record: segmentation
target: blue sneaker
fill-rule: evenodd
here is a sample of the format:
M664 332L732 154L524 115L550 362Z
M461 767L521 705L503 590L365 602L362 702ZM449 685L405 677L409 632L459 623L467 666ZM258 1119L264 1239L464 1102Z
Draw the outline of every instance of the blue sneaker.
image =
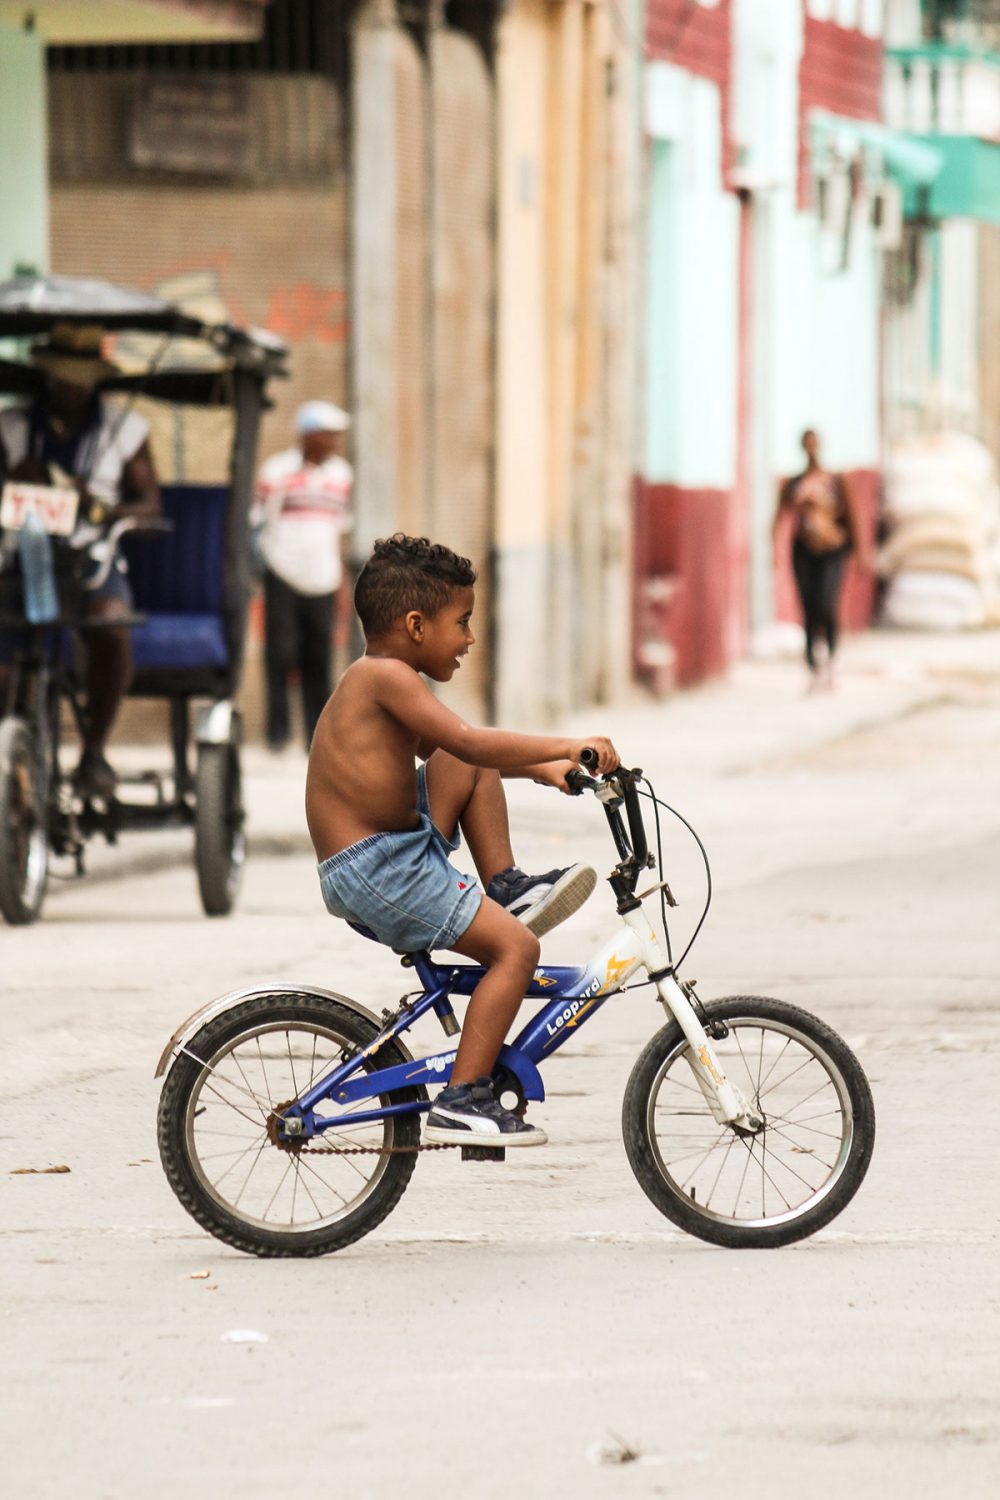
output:
M539 876L529 876L516 867L502 871L492 878L486 889L486 895L520 919L539 938L574 913L588 898L596 886L597 876L593 868L582 863L562 869L556 869Z
M424 1133L425 1143L469 1145L500 1148L542 1145L547 1142L547 1134L502 1107L495 1098L491 1079L483 1077L474 1083L446 1087L436 1098L427 1117Z

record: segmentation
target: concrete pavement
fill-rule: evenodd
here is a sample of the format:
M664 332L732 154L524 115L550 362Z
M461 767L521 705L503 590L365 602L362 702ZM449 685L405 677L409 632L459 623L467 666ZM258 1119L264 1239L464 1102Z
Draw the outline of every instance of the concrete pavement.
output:
M0 1233L4 1294L6 1492L16 1496L164 1497L188 1486L255 1500L296 1484L376 1498L433 1493L701 1497L730 1484L751 1500L808 1496L994 1496L1000 1469L997 1154L1000 1096L996 902L1000 825L998 638L871 635L846 641L839 694L805 699L796 662L745 663L725 685L575 717L572 730L607 732L699 829L712 857L716 903L688 966L704 994L775 993L816 1011L849 1038L872 1077L880 1128L870 1175L851 1208L815 1239L776 1254L719 1251L683 1236L657 1215L632 1178L620 1142L619 1105L634 1058L663 1017L644 991L621 997L552 1062L542 1120L553 1144L503 1166L462 1166L451 1153L423 1158L400 1205L376 1235L320 1262L253 1262L205 1237L172 1199L155 1157L153 1064L172 1026L204 999L238 985L290 977L355 994L378 1011L409 987L393 956L324 917L301 818L303 758L246 754L253 848L238 914L212 923L200 916L185 836L135 839L96 854L87 880L54 887L41 925L0 931L6 1009L1 1073ZM602 874L612 860L597 806L510 783L515 848L529 869L589 856ZM614 911L602 892L544 944L550 962L582 960L613 927ZM699 858L680 833L666 841L681 938L700 910ZM12 1169L56 1164L69 1174L12 1176ZM268 1342L223 1343L232 1330L257 1330Z

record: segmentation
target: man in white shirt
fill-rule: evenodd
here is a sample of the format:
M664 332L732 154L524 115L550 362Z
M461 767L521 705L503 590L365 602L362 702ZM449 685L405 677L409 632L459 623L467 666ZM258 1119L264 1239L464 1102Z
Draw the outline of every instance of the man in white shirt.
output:
M267 744L280 751L291 739L288 691L288 674L297 667L301 680L306 748L331 689L331 642L336 598L343 576L344 539L352 524L351 499L353 472L340 450L350 419L344 410L326 401L310 401L298 409L295 422L299 445L272 456L261 467L253 519L264 564L265 632L265 660L267 695Z

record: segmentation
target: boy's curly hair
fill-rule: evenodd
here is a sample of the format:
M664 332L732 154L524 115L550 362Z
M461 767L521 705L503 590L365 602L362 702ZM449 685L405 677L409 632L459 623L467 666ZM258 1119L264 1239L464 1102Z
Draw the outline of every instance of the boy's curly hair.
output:
M359 575L355 589L354 602L366 636L370 638L384 634L398 618L411 610L418 610L429 616L436 614L447 602L452 589L474 585L477 574L471 562L443 545L432 543L426 538L397 533L387 539L376 540L372 554Z

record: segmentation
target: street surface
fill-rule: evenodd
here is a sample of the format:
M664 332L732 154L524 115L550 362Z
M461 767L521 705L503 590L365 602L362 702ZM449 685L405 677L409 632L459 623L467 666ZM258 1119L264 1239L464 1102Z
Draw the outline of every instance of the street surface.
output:
M752 1500L996 1497L1000 1472L1000 1011L997 885L1000 868L1000 639L878 635L847 641L839 693L806 699L797 662L749 662L724 686L576 717L574 731L606 732L701 832L712 859L717 898L686 972L705 999L730 993L776 994L821 1014L854 1045L873 1082L879 1127L871 1172L849 1210L813 1240L776 1252L725 1252L684 1236L656 1213L631 1176L620 1139L620 1102L635 1057L665 1017L644 989L612 1001L548 1066L549 1099L533 1111L552 1143L497 1165L463 1165L455 1152L423 1156L399 1206L377 1233L338 1255L315 1261L254 1261L205 1236L174 1201L156 1158L154 1062L176 1023L211 996L276 977L346 991L379 1011L413 985L392 956L324 914L300 812L304 758L247 751L252 847L239 913L227 921L201 917L186 835L143 836L95 853L85 882L55 882L40 925L0 931L5 1003L0 1084L0 1273L4 1290L3 1494L13 1500L154 1500L188 1493L267 1500L299 1491L345 1497L661 1496L689 1500L728 1492ZM599 807L516 782L509 788L517 855L529 871L588 857L606 874L612 851ZM617 921L603 884L582 911L543 943L548 962L583 962ZM666 841L680 935L697 919L703 886L687 836L671 828ZM231 1331L259 1332L267 1341L226 1342ZM69 1173L10 1175L58 1164Z

